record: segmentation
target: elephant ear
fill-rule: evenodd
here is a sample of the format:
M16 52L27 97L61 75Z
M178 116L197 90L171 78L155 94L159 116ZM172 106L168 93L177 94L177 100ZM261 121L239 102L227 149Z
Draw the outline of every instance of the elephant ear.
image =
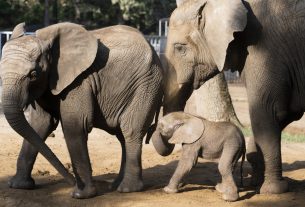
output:
M25 22L21 23L18 24L18 26L17 24L13 30L12 34L10 38L10 40L18 38L25 35L26 32L25 27Z
M209 0L206 4L204 10L202 19L205 21L199 21L200 26L204 27L204 34L209 47L210 51L217 66L220 71L222 71L224 67L227 51L230 42L233 41L235 32L240 32L244 30L246 26L247 22L247 10L241 0Z
M52 67L50 70L49 85L51 92L55 95L59 94L64 89L75 80L75 78L91 66L95 59L97 53L98 45L98 40L85 29L81 26L76 24L70 23L59 23L36 31L36 35L39 39L50 42L50 46L52 51Z
M202 135L205 129L203 121L199 118L195 117L191 117L193 118L190 118L174 132L172 137L170 138L168 142L174 144L181 144L185 143L188 144L193 143L199 139Z

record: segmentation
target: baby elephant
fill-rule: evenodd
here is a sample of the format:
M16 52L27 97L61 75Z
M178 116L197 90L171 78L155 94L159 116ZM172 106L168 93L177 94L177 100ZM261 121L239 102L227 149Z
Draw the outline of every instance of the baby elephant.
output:
M219 161L218 168L222 177L222 182L216 185L216 190L223 194L223 199L229 201L235 201L239 198L237 186L233 178L233 171L238 160L242 155L242 164L244 160L245 148L245 142L243 134L237 126L229 122L213 122L182 112L176 112L169 114L160 119L156 130L152 136L152 141L157 151L160 155L165 156L171 153L174 147L174 144L182 144L182 155L177 167L168 185L164 189L165 192L170 193L174 193L178 192L178 187L182 179L191 169L197 163L198 156L207 159L213 159L220 158Z

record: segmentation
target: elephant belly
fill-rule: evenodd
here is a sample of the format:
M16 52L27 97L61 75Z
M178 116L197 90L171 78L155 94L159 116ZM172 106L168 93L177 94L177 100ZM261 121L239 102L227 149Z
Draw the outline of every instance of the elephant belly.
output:
M201 157L205 159L212 160L212 159L216 159L220 158L221 154L221 152L211 152L202 150L200 154L198 155Z

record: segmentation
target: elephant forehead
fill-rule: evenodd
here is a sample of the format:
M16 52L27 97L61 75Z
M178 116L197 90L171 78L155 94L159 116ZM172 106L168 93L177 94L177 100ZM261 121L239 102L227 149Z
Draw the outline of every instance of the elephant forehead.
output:
M169 31L168 38L169 43L185 43L185 45L188 41L187 40L188 35L190 34L193 29L194 28L190 25L185 24L178 27L171 27Z
M22 37L15 39L11 40L4 45L3 50L3 59L6 58L12 58L21 57L30 61L35 60L41 53L41 47L38 39L31 36L24 36L26 37Z

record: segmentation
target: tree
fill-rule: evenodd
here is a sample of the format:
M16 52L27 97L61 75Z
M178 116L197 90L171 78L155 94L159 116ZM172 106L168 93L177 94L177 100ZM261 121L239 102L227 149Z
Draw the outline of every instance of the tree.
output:
M225 79L224 73L220 73L213 78L208 81L197 90L193 92L192 96L188 100L185 110L188 112L199 115L211 121L230 121L240 126L242 126L236 115L228 89L227 83Z

